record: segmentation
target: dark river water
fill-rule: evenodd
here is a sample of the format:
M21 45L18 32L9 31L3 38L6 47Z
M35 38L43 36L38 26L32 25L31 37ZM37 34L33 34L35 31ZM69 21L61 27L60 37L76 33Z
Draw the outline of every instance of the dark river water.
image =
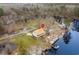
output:
M59 48L55 50L52 48L51 48L50 52L49 50L47 54L50 55L79 55L79 32L76 31L72 31L71 29L70 34L71 32L70 37L68 40L64 40L63 38L59 39L60 40L56 42L56 45L60 46L59 47Z

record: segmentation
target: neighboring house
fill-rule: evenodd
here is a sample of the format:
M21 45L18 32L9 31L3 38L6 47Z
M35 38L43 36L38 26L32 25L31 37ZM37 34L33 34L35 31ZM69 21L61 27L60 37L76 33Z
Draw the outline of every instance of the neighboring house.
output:
M44 28L39 28L41 29L38 29L34 31L33 31L32 35L33 33L33 36L38 37L45 35L47 33L42 29Z

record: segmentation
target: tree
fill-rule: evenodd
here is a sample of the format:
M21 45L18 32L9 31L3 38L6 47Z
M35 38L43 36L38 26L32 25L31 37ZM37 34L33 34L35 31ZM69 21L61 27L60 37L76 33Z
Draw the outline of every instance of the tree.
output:
M4 33L4 29L2 23L0 21L0 35Z
M74 10L74 15L75 17L79 17L79 7L75 7Z
M67 12L67 10L66 5L62 5L61 7L60 5L60 11L61 15L65 16Z
M2 8L0 8L0 17L4 15L4 12Z

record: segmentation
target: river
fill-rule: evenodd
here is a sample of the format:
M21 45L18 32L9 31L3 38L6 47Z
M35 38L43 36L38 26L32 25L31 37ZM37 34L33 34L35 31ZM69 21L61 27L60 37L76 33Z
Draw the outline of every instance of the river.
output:
M70 31L70 32L68 40L67 39L65 40L64 38L58 39L60 40L55 43L55 44L59 46L59 48L58 49L54 49L52 48L48 51L47 55L79 55L79 32L71 30Z

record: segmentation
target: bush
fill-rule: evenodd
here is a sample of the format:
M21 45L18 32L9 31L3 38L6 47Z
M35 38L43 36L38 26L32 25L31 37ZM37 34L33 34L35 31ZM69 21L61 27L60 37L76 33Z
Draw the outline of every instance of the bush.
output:
M74 16L78 17L79 15L79 7L75 7L74 10Z
M4 15L4 12L2 8L0 8L0 17Z
M66 19L64 20L65 24L69 26L72 21L71 19Z

